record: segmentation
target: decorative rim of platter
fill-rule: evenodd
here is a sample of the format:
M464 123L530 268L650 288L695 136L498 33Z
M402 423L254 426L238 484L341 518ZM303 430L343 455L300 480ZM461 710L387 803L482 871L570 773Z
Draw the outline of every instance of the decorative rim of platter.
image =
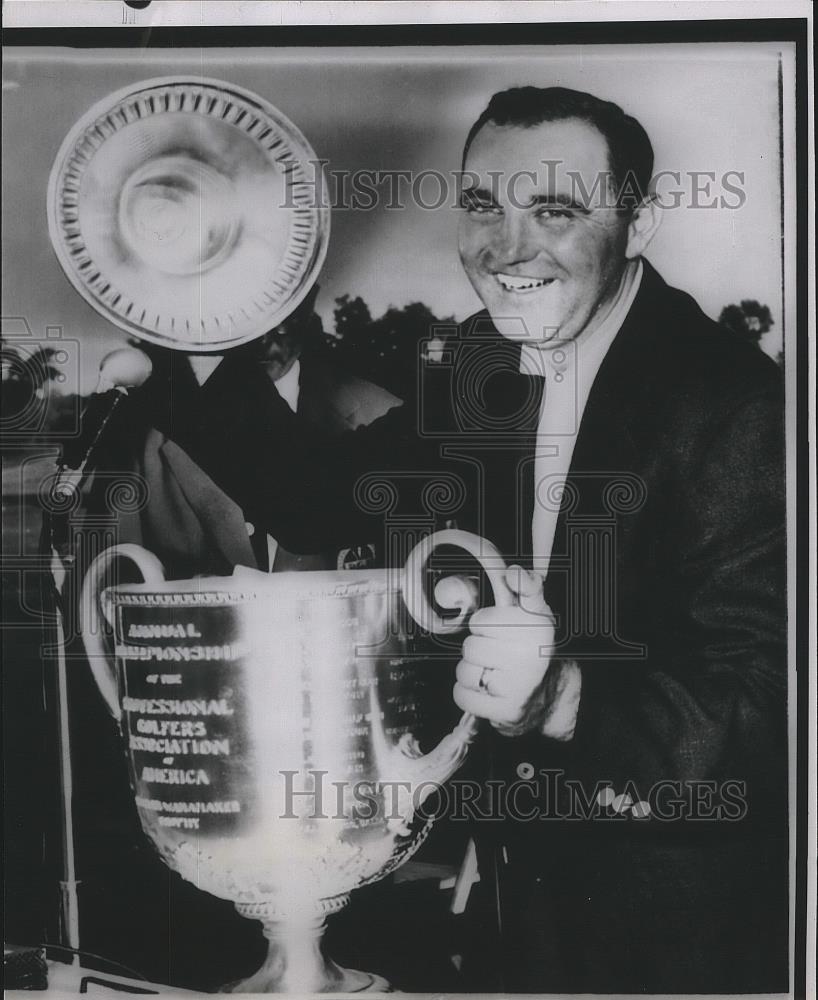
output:
M91 107L75 124L63 142L53 164L48 187L48 225L53 248L70 283L100 315L134 337L175 349L193 352L218 352L253 340L281 323L308 294L324 261L329 240L330 210L324 199L322 164L303 135L285 115L257 94L224 81L204 77L182 76L148 79L116 91Z

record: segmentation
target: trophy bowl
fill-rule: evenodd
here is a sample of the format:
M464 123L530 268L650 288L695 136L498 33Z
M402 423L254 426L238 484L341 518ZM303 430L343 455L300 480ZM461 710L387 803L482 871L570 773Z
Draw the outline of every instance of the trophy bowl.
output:
M100 554L86 573L81 602L83 637L96 682L121 731L136 807L144 832L168 866L202 890L233 902L241 915L261 921L270 946L263 967L247 979L223 988L231 992L351 992L389 989L381 976L341 968L321 953L325 917L343 908L352 890L390 874L420 847L434 819L421 808L425 799L459 768L475 732L475 720L467 715L431 750L423 754L419 737L434 694L428 653L417 653L412 633L457 631L471 608L462 605L456 618L439 618L425 596L425 564L436 545L460 545L483 564L499 604L514 600L503 581L503 560L488 541L453 529L427 537L413 550L403 570L352 570L271 574L238 570L232 577L166 581L157 557L135 545L117 545ZM115 563L124 559L135 563L146 582L105 587ZM111 657L103 617L114 634Z

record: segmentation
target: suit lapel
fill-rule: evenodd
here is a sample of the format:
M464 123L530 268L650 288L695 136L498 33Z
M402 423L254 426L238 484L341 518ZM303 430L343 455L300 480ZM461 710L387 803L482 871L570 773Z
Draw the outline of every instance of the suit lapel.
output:
M651 371L651 380L656 381L656 372L661 370L661 322L657 306L666 285L648 262L643 261L644 271L641 287L623 324L601 364L586 403L573 455L569 474L576 482L584 474L597 471L605 473L630 470L637 457L640 422L650 417L645 411L644 397L655 392L655 385L649 384L642 372Z

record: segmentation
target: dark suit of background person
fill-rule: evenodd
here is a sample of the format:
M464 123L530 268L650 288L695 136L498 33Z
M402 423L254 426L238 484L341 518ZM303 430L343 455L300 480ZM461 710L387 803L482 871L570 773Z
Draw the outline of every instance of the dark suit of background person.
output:
M708 320L688 294L670 288L644 259L641 284L593 380L577 435L543 593L558 622L548 669L526 705L532 728L484 725L477 747L492 757L483 777L505 788L533 779L548 787L542 771L562 772L561 798L551 804L520 795L521 809L536 808L533 820L473 821L482 879L470 899L472 947L464 963L465 985L473 989L536 992L767 992L787 989L787 702L783 397L780 375L773 361ZM304 461L322 468L326 514L314 520L323 532L342 531L343 517L367 519L355 487L361 473L392 480L398 494L413 477L458 476L462 487L448 517L494 541L509 562L531 563L534 474L542 379L521 374L521 344L483 313L466 322L446 348L450 361L424 370L415 415L405 406L326 454L301 452ZM524 109L555 98L571 128L546 131L599 156L599 137L584 117L590 107L621 129L622 110L575 92L533 92L508 92ZM550 704L562 676L578 676L582 685L573 730L562 739L544 735L536 713ZM562 149L538 150L527 123L492 132L492 142L510 136L536 156L557 159ZM648 202L628 224L636 248L651 238L655 207ZM505 268L523 277L541 267L563 275L537 247L515 251L532 263ZM565 799L566 779L590 801L589 818L574 818ZM565 265L583 290L592 258L580 255ZM626 794L653 807L641 818L615 796ZM653 158L643 129L630 119L648 153L642 157L649 177ZM272 510L281 484L271 479L262 484ZM582 553L595 536L601 540L592 564ZM491 697L477 682L477 663L470 695ZM610 574L604 572L605 537L609 540ZM501 649L492 668L509 670ZM520 228L508 237L519 242L530 237ZM570 299L581 318L582 294Z
M321 442L370 423L401 402L382 387L334 367L314 333L313 294L281 326L250 344L229 351L200 385L185 353L144 347L154 361L154 374L134 396L110 437L109 454L100 462L120 471L129 465L147 480L150 502L132 517L119 517L122 540L139 541L164 561L169 578L181 578L202 572L230 573L236 564L276 569L299 568L282 548L273 553L276 564L270 568L265 526L275 521L289 538L299 539L300 568L335 568L336 555L310 546L312 531L310 504L288 506L284 499L272 509L259 507L259 481L271 475L289 483L307 496L321 488L321 472L300 462L301 441L305 436ZM300 364L295 411L276 387L290 381L292 363ZM345 544L360 544L367 540L353 539Z

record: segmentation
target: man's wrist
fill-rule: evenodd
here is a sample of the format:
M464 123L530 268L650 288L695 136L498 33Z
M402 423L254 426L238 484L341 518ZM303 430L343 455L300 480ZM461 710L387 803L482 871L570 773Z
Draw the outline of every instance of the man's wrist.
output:
M558 741L568 741L573 737L578 713L581 690L581 670L575 660L555 660L550 664L543 680L529 700L520 719L515 723L493 723L494 728L503 736L514 737L537 731L542 735Z

